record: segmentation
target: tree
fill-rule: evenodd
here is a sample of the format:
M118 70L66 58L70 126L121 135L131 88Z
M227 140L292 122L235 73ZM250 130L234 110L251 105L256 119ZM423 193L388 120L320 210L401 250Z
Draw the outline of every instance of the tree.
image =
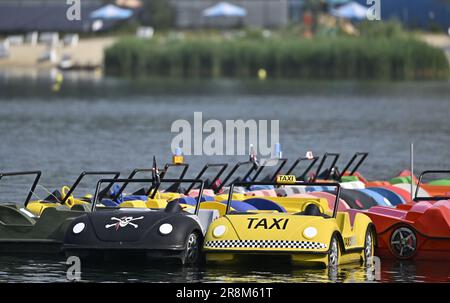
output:
M156 29L167 29L172 27L174 23L174 19L175 15L174 9L169 0L146 0L143 6L143 10L141 16L141 20L144 25L151 26Z

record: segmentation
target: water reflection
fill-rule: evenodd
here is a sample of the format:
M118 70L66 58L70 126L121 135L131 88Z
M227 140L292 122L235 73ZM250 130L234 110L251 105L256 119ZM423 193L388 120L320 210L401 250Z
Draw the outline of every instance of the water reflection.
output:
M450 267L448 263L443 261L439 262L429 261L405 261L383 260L382 267L382 281L412 282L450 282Z
M336 282L351 283L384 282L450 282L450 270L446 264L435 262L403 262L383 260L381 264L381 281L374 280L373 272L358 264L352 264L341 266L336 270L309 268L292 267L287 264L283 265L266 263L262 264L247 264L236 266L205 266L190 268L178 266L172 263L158 262L145 262L141 263L129 262L103 262L95 264L82 264L81 282L213 282L217 283L244 282L306 283L315 282ZM30 258L24 257L9 257L1 256L0 261L0 282L66 282L66 271L67 267L63 258L35 257Z

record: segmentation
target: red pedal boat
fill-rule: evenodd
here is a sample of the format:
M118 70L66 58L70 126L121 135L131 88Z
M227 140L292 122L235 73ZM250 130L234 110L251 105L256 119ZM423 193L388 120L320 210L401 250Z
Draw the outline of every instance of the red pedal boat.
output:
M377 256L387 258L427 260L450 260L450 196L418 197L418 189L414 198L415 204L405 204L399 205L395 208L376 206L364 211L349 210L350 213L355 212L362 212L370 217L375 226L377 234ZM422 178L425 174L434 173L450 173L450 171L427 171L422 173L419 179L418 188L420 188Z

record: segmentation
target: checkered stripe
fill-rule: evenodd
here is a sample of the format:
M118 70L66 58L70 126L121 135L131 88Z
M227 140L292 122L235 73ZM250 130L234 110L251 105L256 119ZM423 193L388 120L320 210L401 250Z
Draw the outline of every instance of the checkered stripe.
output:
M327 248L327 245L319 242L303 241L296 241L274 240L220 240L216 241L208 241L204 244L206 248L273 248L296 249L312 249L310 250L319 249L323 249Z

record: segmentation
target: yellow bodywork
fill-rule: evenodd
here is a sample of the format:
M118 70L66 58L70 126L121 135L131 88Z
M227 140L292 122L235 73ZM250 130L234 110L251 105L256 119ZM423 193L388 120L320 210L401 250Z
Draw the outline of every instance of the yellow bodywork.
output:
M41 215L45 209L53 207L57 207L63 205L60 203L56 203L39 200L35 200L29 202L26 208L32 213L37 216ZM64 205L70 208L75 205L86 204L91 204L84 199L91 199L93 195L86 195L80 199L74 198L72 194L71 196L66 199ZM70 189L68 186L63 186L61 189L61 199L64 200L66 196Z
M319 216L308 216L274 212L270 213L257 213L243 214L228 214L214 221L210 226L205 236L204 249L208 262L238 262L241 256L250 255L281 255L288 256L293 264L306 265L328 265L328 253L331 239L334 234L338 238L340 249L339 264L360 261L363 256L363 251L366 232L370 226L371 222L369 218L363 214L356 214L352 227L348 213L339 212L336 218L326 218ZM313 228L317 231L316 235L309 234L304 230Z
M63 205L60 203L54 203L38 200L34 200L36 201L30 201L27 206L26 209L32 213L37 216L40 216L43 212L44 210L48 208L57 207ZM69 203L64 204L64 205L70 208L75 205L84 204L90 204L90 203L83 200L75 199L68 199L67 201L71 203Z
M118 207L125 208L154 208L152 209L165 208L168 202L175 199L182 197L183 195L179 193L161 192L157 192L154 199L148 197L147 201L139 200L130 200L122 202ZM53 207L58 207L62 205L61 203L56 203L39 200L30 201L27 206L27 210L28 210L37 216L41 215L45 209ZM87 195L79 199L75 198L71 195L66 201L64 205L70 208L75 205L82 204L90 205L90 202L86 202L85 198L86 199L92 199L92 195ZM64 199L70 187L64 186L61 190L61 199ZM195 208L189 205L181 204L183 208ZM103 205L99 204L98 206L100 207Z
M233 193L232 196L232 200L236 200L240 201L250 198L246 195L241 193ZM220 202L229 200L228 199L228 194L219 194L214 197L214 200Z

